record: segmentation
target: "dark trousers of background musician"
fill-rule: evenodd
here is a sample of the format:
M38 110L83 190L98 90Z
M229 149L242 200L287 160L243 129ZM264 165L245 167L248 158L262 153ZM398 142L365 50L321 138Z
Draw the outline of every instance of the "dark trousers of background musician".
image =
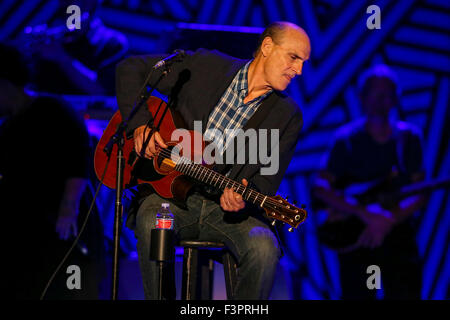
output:
M421 266L414 235L413 230L407 223L394 228L390 234L386 237L382 246L375 249L359 249L349 253L343 254L339 254L342 297L343 300L372 300L376 299L377 293L377 289L368 289L367 284L367 280L374 272L367 273L367 268L371 265L375 265L379 266L381 273L381 285L384 295L384 299L417 300L421 299Z

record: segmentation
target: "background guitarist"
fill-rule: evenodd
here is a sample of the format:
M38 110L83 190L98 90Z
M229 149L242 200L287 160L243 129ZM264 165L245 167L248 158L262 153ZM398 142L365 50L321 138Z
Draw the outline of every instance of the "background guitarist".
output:
M273 23L263 32L253 60L239 60L216 51L198 50L187 54L183 61L174 63L169 74L157 87L158 91L169 96L169 104L180 113L189 130L193 129L193 121L202 120L203 129L217 129L223 133L227 129L280 129L279 154L279 171L273 175L260 175L261 164L234 164L230 166L217 166L216 170L234 180L250 186L267 195L274 195L277 190L294 151L302 124L301 111L294 101L282 93L294 77L301 74L303 64L310 56L310 40L302 28L289 23ZM234 297L238 299L268 299L280 255L280 248L276 237L264 219L250 210L251 206L243 200L241 196L228 188L216 198L210 197L206 191L195 192L186 199L187 210L173 204L171 208L175 216L175 228L179 239L198 239L224 242L238 260L238 276ZM127 225L135 231L139 261L147 300L157 298L157 269L154 261L149 261L150 231L155 225L156 212L165 200L154 193L140 199L139 210L129 211ZM165 56L142 56L129 58L117 65L116 90L119 107L123 117L127 117L145 79L157 61ZM140 154L145 137L145 124L151 123L152 117L144 107L130 123L129 133L134 135L136 151ZM157 131L141 155L151 159L155 155L156 145L167 147ZM161 69L154 71L150 84L154 84L161 74Z
M383 209L379 206L363 206L345 197L341 191L351 184L389 176L394 170L406 185L423 179L421 133L416 127L404 122L390 120L391 109L399 103L399 90L395 74L386 65L377 65L366 71L359 80L359 94L365 118L346 125L338 131L327 155L323 170L318 174L314 194L331 208L328 219L332 221L354 215L364 222L365 228L356 243L339 253L342 299L366 299L375 298L375 290L369 290L366 285L367 275L366 271L367 267L374 264L380 266L385 298L404 299L420 299L421 281L421 274L414 232L411 224L413 215L424 202L423 196L419 195L405 199L389 210Z

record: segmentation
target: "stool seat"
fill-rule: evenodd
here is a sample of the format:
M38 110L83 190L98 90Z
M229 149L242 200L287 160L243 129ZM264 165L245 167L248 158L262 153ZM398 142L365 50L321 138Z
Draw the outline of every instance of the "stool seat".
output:
M219 249L226 248L224 244L220 242L205 241L195 240L184 240L179 242L179 246L183 247L200 248L208 249L212 249L216 248Z
M178 243L179 246L184 248L183 265L182 296L182 300L195 300L199 299L208 300L212 299L213 284L214 259L223 262L227 297L229 299L233 299L233 293L237 275L237 266L234 258L224 243L219 242L195 240L183 240Z

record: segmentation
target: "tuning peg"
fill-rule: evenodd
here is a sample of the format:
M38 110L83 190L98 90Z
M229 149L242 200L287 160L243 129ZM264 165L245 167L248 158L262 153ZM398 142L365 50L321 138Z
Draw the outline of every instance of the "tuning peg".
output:
M274 219L271 224L273 226L277 225L276 224L276 220Z
M293 202L294 205L297 205L297 201L295 199Z
M293 232L294 230L293 226L292 228L291 226L288 230L289 232Z
M289 196L286 196L285 200L288 201Z
M306 205L304 204L302 204L301 207L302 209L306 209Z

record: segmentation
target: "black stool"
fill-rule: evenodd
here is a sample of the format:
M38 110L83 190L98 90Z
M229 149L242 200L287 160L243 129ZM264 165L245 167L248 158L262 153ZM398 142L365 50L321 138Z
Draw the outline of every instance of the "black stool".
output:
M237 274L237 268L236 263L232 255L223 243L206 241L188 240L186 241L180 241L179 246L184 248L183 265L182 288L181 299L186 300L211 300L213 292L213 279L214 261L220 261L223 263L226 288L227 299L233 299L233 292L235 287Z

